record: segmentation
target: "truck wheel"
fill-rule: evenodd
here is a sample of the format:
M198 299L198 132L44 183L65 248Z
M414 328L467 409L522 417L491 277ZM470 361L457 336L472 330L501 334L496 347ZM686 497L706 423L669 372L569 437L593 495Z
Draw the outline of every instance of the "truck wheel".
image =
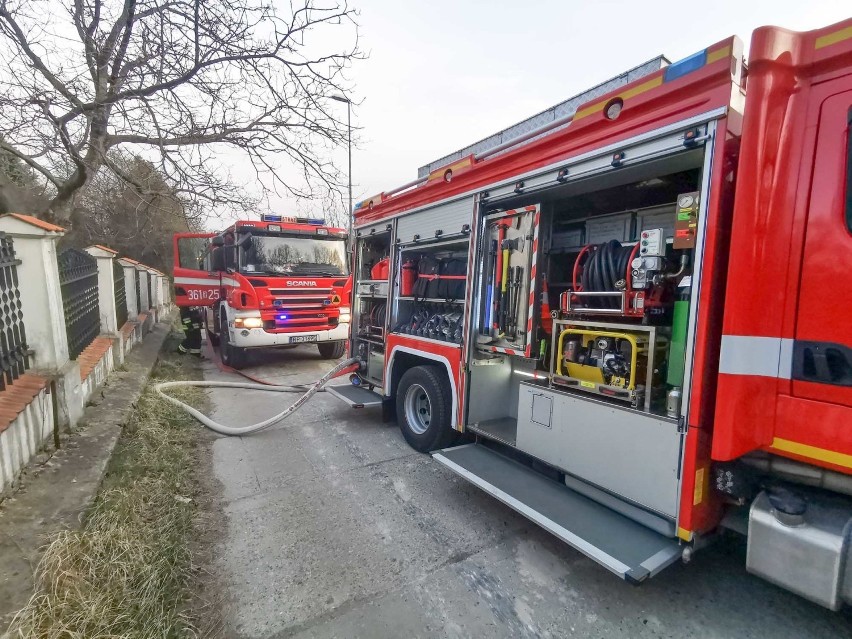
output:
M230 336L226 317L222 317L220 321L221 333L221 344L220 351L222 363L230 368L239 369L243 368L246 364L246 349L233 346L230 341Z
M396 390L396 408L401 430L407 442L416 450L424 453L449 446L457 439L458 432L451 428L451 415L452 397L449 382L442 370L434 366L417 366L407 371L402 377Z
M321 358L326 359L339 359L345 354L345 341L335 341L333 342L324 342L318 344L318 348Z
M211 331L209 327L204 330L206 330L207 341L214 347L218 347L220 344L220 337L216 334Z

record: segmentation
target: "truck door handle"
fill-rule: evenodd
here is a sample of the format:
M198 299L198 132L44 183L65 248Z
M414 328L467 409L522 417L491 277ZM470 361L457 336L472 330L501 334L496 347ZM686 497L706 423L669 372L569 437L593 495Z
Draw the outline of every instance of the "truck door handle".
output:
M796 380L842 386L852 386L852 349L844 345L831 342L795 340L793 348L793 358L791 375L792 379Z

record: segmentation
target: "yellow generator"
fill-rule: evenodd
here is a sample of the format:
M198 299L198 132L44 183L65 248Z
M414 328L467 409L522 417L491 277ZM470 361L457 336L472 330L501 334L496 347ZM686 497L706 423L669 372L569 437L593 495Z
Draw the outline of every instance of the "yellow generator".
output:
M663 349L662 353L655 354L664 355L665 345L655 339L655 332L644 327L622 326L599 327L586 325L569 325L559 322L564 327L558 334L554 358L553 383L629 402L636 406L642 402L647 386L654 383L654 368L649 365L649 345L656 340L658 349Z

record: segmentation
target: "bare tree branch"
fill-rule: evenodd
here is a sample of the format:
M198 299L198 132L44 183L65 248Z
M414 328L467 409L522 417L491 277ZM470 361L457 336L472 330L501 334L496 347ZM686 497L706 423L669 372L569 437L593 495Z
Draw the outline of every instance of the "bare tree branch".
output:
M0 148L29 165L52 185L53 195L44 217L67 223L82 191L104 169L135 189L140 188L112 157L113 150L137 147L158 168L174 193L216 205L236 205L249 201L217 161L216 153L223 148L246 159L269 194L283 190L296 197L326 197L342 188L342 178L330 159L333 149L346 143L346 127L330 104L330 97L352 92L345 71L360 57L355 11L342 0L295 0L289 5L258 0L74 0L65 8L61 0L0 0L0 57L10 62L0 73Z

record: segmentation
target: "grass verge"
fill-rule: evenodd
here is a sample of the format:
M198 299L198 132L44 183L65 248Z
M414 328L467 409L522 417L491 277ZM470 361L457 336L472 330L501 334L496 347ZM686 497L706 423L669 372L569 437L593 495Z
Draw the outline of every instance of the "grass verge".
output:
M118 637L177 637L198 636L197 626L188 606L193 587L192 554L193 521L196 511L194 496L198 491L194 459L199 442L199 425L177 408L157 398L152 386L159 381L200 378L197 360L183 360L165 353L157 366L130 419L112 457L104 483L80 530L62 532L52 538L36 571L34 594L12 623L9 637L82 638ZM174 395L197 405L204 397L199 389L176 389ZM175 346L172 339L166 341L165 349Z

